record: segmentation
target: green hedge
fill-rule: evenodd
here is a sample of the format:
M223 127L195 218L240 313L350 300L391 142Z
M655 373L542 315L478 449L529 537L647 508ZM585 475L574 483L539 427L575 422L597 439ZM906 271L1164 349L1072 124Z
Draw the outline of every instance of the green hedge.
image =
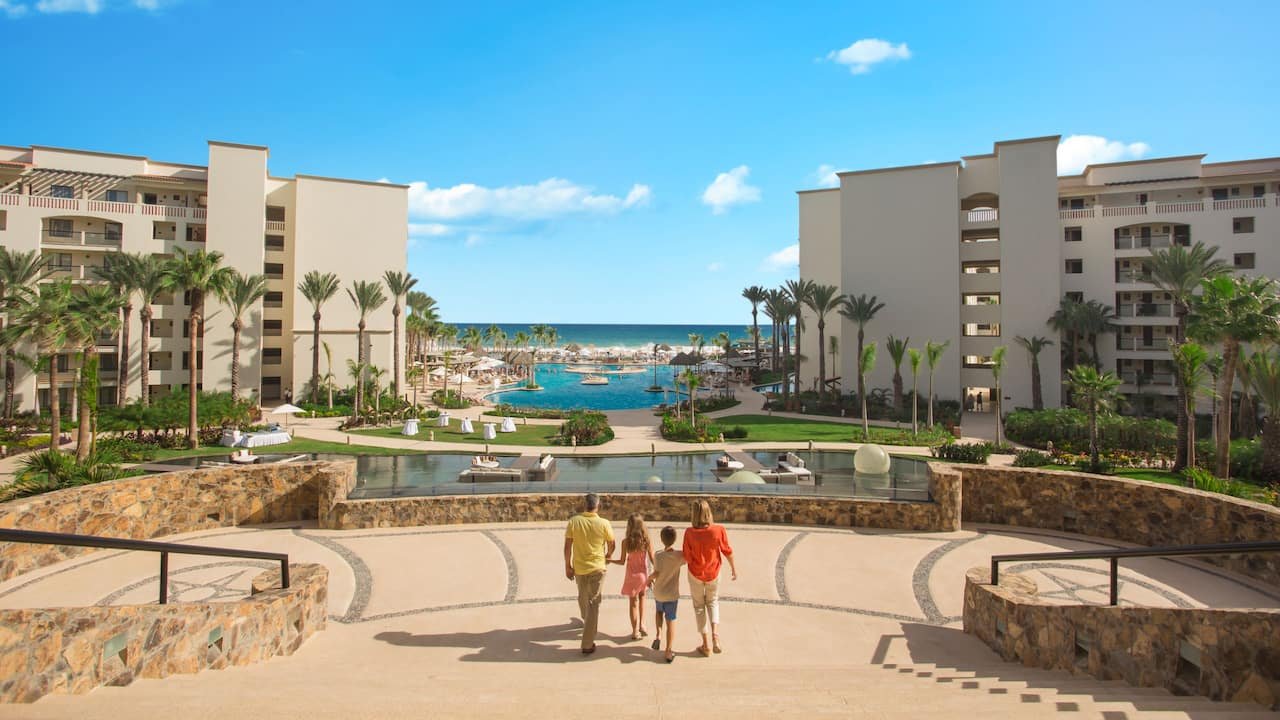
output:
M1004 428L1008 439L1044 450L1051 441L1056 450L1073 453L1088 451L1089 437L1087 415L1082 411L1070 408L1038 410L1017 409L1006 417ZM1165 420L1135 418L1117 415L1103 415L1098 418L1098 440L1101 451L1127 450L1163 456L1172 456L1176 448L1176 426Z

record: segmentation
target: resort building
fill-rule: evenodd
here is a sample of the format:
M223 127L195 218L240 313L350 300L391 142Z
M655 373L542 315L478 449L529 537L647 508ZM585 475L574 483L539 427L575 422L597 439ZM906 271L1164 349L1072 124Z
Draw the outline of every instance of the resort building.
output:
M996 346L1008 346L1006 368L1001 381L1006 409L1032 405L1030 359L1013 338L1043 336L1056 342L1039 355L1045 406L1058 406L1062 397L1061 339L1046 323L1065 295L1113 306L1119 331L1097 338L1102 367L1117 372L1124 381L1122 391L1152 411L1165 410L1176 393L1166 341L1177 325L1170 298L1151 284L1146 262L1151 250L1200 242L1219 248L1217 256L1242 273L1280 276L1280 158L1207 163L1198 155L1090 165L1080 175L1058 176L1056 154L1059 136L997 142L992 152L951 162L839 173L840 187L799 192L800 276L854 294L876 295L886 306L866 328L867 341L878 341L881 351L867 387L889 388L894 366L883 349L885 336L910 337L910 346L922 348L926 341L951 341L933 379L938 397L957 399L980 395L991 411L991 357ZM839 336L840 355L829 377L840 376L843 390L854 387L857 326L840 316L828 317L827 333ZM804 342L803 386L816 383L817 319L808 320ZM909 369L901 369L910 389Z
M19 251L39 250L47 262L47 278L100 283L97 271L123 252L172 256L178 249L220 251L224 264L244 274L265 274L269 292L243 320L240 377L241 393L270 403L290 392L299 397L311 375L312 308L295 288L309 270L336 274L345 289L354 280L379 280L386 271L406 269L407 195L406 186L304 175L284 179L268 173L268 148L210 141L208 166L153 161L145 157L38 146L0 148L0 245ZM137 298L129 332L130 400L140 396L142 352L151 353L150 389L154 394L184 390L188 381L188 304L181 291L162 296L154 305L150 347L143 349ZM203 368L203 389L230 389L231 317L215 297L206 299L203 349L193 361ZM357 312L342 290L322 307L322 339L332 351L332 371L340 385L345 383L347 359L355 359ZM384 368L392 367L392 316L389 304L367 318L366 338L372 364ZM115 404L121 335L113 333L102 335L100 404ZM48 379L20 368L16 383L19 407L28 410L48 405ZM59 355L62 407L68 408L75 376L75 354ZM320 373L327 370L322 351Z

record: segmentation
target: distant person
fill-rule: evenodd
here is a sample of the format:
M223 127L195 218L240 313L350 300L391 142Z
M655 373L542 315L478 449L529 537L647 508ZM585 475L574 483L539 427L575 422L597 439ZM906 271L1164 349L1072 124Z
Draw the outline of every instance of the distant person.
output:
M286 389L284 393L284 400L286 404L291 404L293 399L293 394L291 389Z
M655 555L653 571L649 579L655 604L655 627L658 634L651 646L654 650L660 649L660 638L662 633L664 618L666 622L665 638L666 642L665 661L670 664L674 659L674 623L677 618L677 609L679 594L680 568L686 563L682 551L674 548L677 535L673 526L665 526L661 532L660 538L665 548Z
M683 555L687 564L692 603L702 643L698 650L703 656L709 656L712 652L721 653L721 646L718 632L719 620L718 585L722 559L727 559L731 569L731 578L736 581L737 577L734 556L724 527L715 523L709 502L702 500L693 502L691 516L691 527L685 531L683 542ZM710 624L711 645L708 644L708 619Z
M580 650L585 655L596 651L595 638L598 626L599 612L607 558L611 556L615 548L614 535L609 522L598 515L599 499L595 493L588 493L584 499L584 510L570 519L566 531L564 545L565 573L567 578L577 582L579 608L584 626Z
M965 410L971 411L976 409L976 403L974 394L971 392L966 395L966 401Z
M649 569L654 561L654 555L642 515L633 513L628 520L626 534L622 542L618 561L609 561L626 567L621 592L629 601L629 612L632 630L632 640L638 640L647 635L643 625L644 609L644 596L649 583Z
M976 395L975 406L976 411L981 412L983 411L983 399L982 392L978 391Z

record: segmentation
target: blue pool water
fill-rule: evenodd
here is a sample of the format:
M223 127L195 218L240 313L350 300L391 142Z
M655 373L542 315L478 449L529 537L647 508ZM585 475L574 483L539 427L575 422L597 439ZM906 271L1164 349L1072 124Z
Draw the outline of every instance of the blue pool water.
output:
M536 382L544 388L539 391L505 390L489 394L486 398L495 403L505 403L520 407L562 409L622 410L648 408L662 403L675 401L674 393L650 393L645 390L655 383L653 366L647 366L644 373L606 375L611 382L607 385L581 385L584 375L565 371L569 365L559 363L542 363L537 365L535 372ZM671 389L675 367L660 364L657 368L657 384ZM619 368L615 365L606 368Z

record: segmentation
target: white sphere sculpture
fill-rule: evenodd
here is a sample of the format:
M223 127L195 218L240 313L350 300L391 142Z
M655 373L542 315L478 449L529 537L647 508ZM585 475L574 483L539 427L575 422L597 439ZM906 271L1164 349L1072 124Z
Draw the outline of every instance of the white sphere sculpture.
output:
M728 477L725 481L726 483L747 484L766 484L764 480L757 474L753 472L745 470L738 470Z
M884 475L890 473L891 459L888 453L883 447L873 444L863 444L855 453L854 459L855 473L865 475Z
M663 483L663 481L661 477L654 475L647 477L645 483L651 485L659 485Z

